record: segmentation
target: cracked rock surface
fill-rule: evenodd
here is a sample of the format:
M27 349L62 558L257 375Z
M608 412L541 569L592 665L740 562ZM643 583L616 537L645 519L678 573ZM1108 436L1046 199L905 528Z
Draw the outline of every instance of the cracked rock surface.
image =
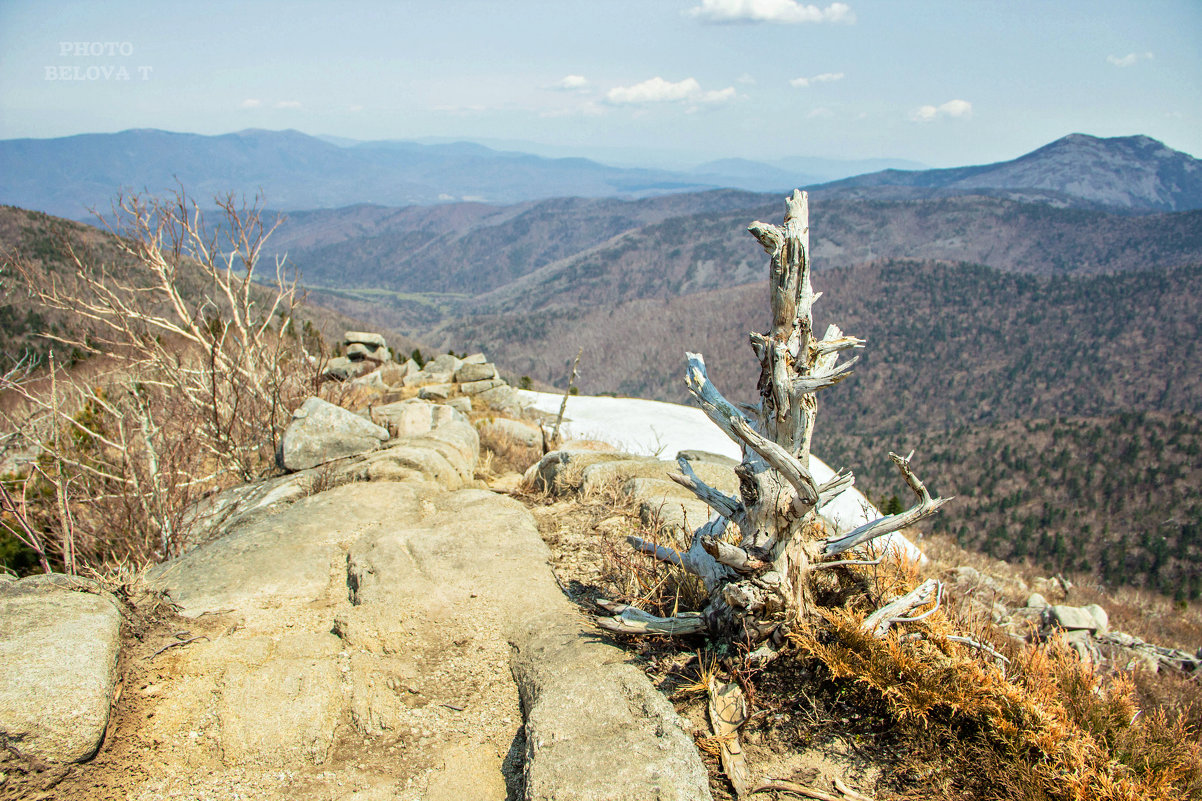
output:
M58 791L100 799L373 799L476 801L526 798L590 801L710 799L705 769L681 720L622 651L598 639L595 628L561 592L547 563L550 555L528 510L510 497L472 486L478 445L474 428L457 412L416 408L402 410L404 432L371 452L224 493L206 501L200 545L152 571L148 581L179 607L147 642L127 641L121 692L100 688L90 735L59 759L86 758L102 742L110 699L116 699L114 723L95 762L58 784ZM100 595L70 591L110 620L113 648L98 657L115 678L120 610ZM84 657L83 634L54 629L53 636ZM0 604L10 596L25 581L0 585ZM56 626L68 615L54 612Z

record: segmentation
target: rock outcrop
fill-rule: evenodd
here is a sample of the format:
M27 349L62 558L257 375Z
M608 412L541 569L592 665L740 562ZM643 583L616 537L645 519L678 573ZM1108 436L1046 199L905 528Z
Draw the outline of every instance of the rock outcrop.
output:
M462 411L470 411L475 405L513 416L520 415L521 406L517 392L502 379L496 366L482 353L475 353L461 359L451 354L440 355L420 366L411 359L402 364L390 361L391 356L381 335L347 331L346 336L347 356L331 359L325 371L326 378L348 382L349 387L362 393L365 398L357 405L368 406L414 398L449 404Z
M566 801L710 798L707 774L684 723L624 652L597 639L593 625L561 592L548 564L550 554L525 506L475 484L478 435L463 415L451 408L412 399L371 408L375 421L309 401L298 423L337 417L321 452L331 455L289 474L217 494L199 505L191 518L197 544L183 555L150 571L147 581L168 597L183 620L162 645L130 667L138 713L127 712L110 736L138 765L122 774L119 796L134 799L185 797L412 799L559 799ZM0 584L0 669L30 677L30 687L54 697L30 700L20 687L0 689L0 725L11 744L36 758L60 762L88 758L102 740L113 695L121 614L112 600L60 579L34 578ZM13 661L32 653L45 654L43 668Z

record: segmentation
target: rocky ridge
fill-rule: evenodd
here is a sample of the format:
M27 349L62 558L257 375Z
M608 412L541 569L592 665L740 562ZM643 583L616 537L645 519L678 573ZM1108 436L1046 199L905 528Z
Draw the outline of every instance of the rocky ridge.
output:
M623 650L602 640L548 565L552 557L525 506L475 479L480 435L459 409L414 396L426 387L500 381L484 358L441 358L397 381L388 364L347 383L358 413L313 398L298 410L280 451L285 474L214 495L194 509L195 548L147 575L148 588L174 606L167 625L131 637L135 606L91 581L53 575L0 582L0 672L22 678L0 688L0 727L8 752L0 765L0 797L18 797L41 782L61 797L129 798L474 799L709 799L709 780L686 723ZM950 597L1026 641L1062 634L1085 661L1117 668L1197 672L1202 655L1163 648L1109 629L1105 609L1064 605L1065 581L1045 578L1030 586L961 566L946 576ZM679 540L710 511L668 478L676 463L614 452L586 443L568 443L531 466L523 480L529 489L556 494L618 492L633 501L640 517ZM681 453L708 484L732 493L736 483L731 460L701 452ZM528 446L541 445L538 425L494 416L480 423Z
M154 649L129 642L118 672L121 602L88 583L32 577L0 586L4 674L28 677L0 695L0 727L10 748L0 794L22 793L39 779L68 795L87 787L89 797L152 799L173 797L450 799L455 798L708 799L708 778L684 723L622 651L596 638L588 622L560 592L529 512L518 501L483 488L473 477L479 450L477 432L461 411L411 397L354 412L312 398L298 413L281 448L287 474L214 495L195 510L196 547L150 572L146 581L174 604L177 632L160 631ZM352 447L330 430L381 429ZM45 734L69 729L78 736L71 740ZM466 365L442 363L454 377ZM80 643L102 643L91 654Z

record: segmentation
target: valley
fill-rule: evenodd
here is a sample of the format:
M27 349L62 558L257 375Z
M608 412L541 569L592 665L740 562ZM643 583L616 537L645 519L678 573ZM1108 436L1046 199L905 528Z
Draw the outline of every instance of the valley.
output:
M1197 533L1202 511L1187 488L1197 485L1202 382L1198 305L1202 298L1202 210L1189 208L1195 160L1135 138L1107 140L1073 136L1009 163L956 170L875 174L815 188L811 195L817 326L833 322L868 342L850 379L822 395L815 451L831 463L855 469L862 490L881 503L905 492L884 455L913 448L936 488L959 498L936 525L963 545L994 555L1190 598L1202 593L1193 565L1202 557ZM268 245L302 276L317 317L387 331L397 353L485 350L514 384L562 385L578 349L583 349L579 391L687 402L682 376L685 350L703 353L715 382L736 400L749 401L756 370L746 333L764 328L766 258L744 229L752 219L775 219L780 197L729 188L646 196L531 199L515 204L465 202L395 207L368 204L287 212ZM11 211L4 221L7 241L53 265L61 262L48 217L28 214L22 229ZM1147 186L1153 172L1176 187L1135 200L1099 191L1072 196L1053 179L1068 169L1084 174L1083 187ZM31 333L47 320L12 302L5 306L5 348L41 347Z

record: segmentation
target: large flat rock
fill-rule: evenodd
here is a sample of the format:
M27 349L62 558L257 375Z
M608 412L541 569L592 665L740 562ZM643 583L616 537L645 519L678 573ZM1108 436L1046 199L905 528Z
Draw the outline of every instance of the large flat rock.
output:
M547 563L550 555L528 510L512 498L481 490L446 491L427 480L345 484L305 498L268 517L252 520L165 566L154 577L188 615L213 620L210 637L162 654L153 712L139 727L155 771L131 798L223 796L232 787L255 799L326 798L501 801L523 797L531 799L708 799L704 769L691 739L667 702L621 650L599 641L593 627L561 593Z
M121 614L116 602L89 581L53 573L0 584L0 731L6 735L7 743L26 756L54 764L84 761L95 753L105 734L116 680L120 641Z

